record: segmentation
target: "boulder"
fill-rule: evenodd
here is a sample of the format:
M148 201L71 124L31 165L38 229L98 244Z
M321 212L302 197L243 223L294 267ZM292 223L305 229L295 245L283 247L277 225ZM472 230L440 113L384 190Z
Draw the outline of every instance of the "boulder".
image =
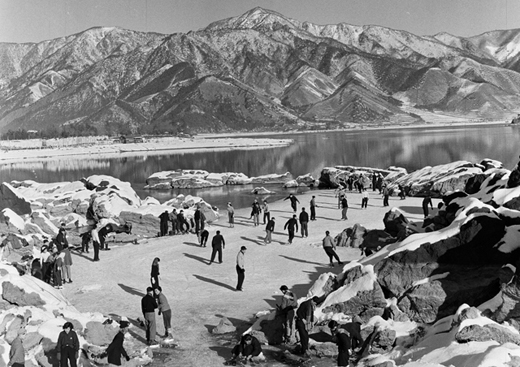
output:
M154 173L146 179L146 184L145 188L155 188L158 186L169 186L171 189L171 184L172 178L179 177L182 173L179 171L162 171Z
M23 234L25 229L25 222L23 218L17 214L12 210L8 208L0 210L0 228L4 233L8 233L12 232L16 233Z
M348 247L359 248L362 242L363 242L363 238L367 232L366 228L361 225L357 223L352 227L350 227L344 230L338 235L335 238L335 242L338 247Z
M225 174L219 173L209 173L205 178L205 180L209 182L214 186L224 186L228 179L228 176Z
M513 343L520 346L520 335L496 324L490 324L482 325L474 324L466 326L459 330L455 336L456 341L460 343L466 343L474 341L478 342L495 341L501 345L507 343Z
M8 183L2 182L0 186L0 211L6 208L10 209L15 213L19 215L30 214L31 210L30 202L20 195L15 188Z
M295 180L291 180L289 181L284 183L283 187L286 188L294 188L299 186L298 182Z
M382 248L391 243L395 243L397 239L389 234L385 231L381 230L370 230L365 233L361 240L362 241L358 248L362 249L365 255L368 256L375 252L379 251Z
M319 184L317 185L317 181L310 173L306 173L308 174L298 176L295 181L299 184L298 185L311 187L318 186Z
M247 176L242 173L226 173L224 174L228 176L228 178L226 182L227 185L240 185L251 184L252 180Z
M39 295L39 294L32 292L27 294L24 289L22 289L8 281L4 281L2 284L2 298L8 302L16 305L21 307L24 306L33 306L37 307L45 305L45 303Z
M222 317L219 323L216 327L212 329L212 333L215 334L222 334L234 332L236 331L236 328L227 317Z
M16 315L12 320L7 329L5 337L5 341L7 341L10 345L18 335L18 333L19 329L24 327L25 323L25 321L23 317L19 315Z
M83 334L86 340L91 344L102 346L110 344L114 337L118 333L119 329L115 327L110 324L104 324L100 322L96 321L89 321L86 325L86 327Z
M58 234L58 227L47 217L46 213L42 210L37 210L39 211L33 211L31 215L31 219L33 223L37 225L42 231L51 236L54 237Z
M251 192L251 194L258 195L265 195L274 194L274 192L267 189L263 187L255 187Z
M269 174L255 177L251 177L251 183L254 184L282 184L286 182L291 180L292 176L290 172L287 172L283 174Z
M387 232L390 236L394 237L398 237L398 235L404 231L410 226L410 222L408 220L405 216L403 212L396 208L393 208L384 215L383 221L385 228L385 232Z
M339 169L332 167L326 167L321 170L319 181L319 188L334 188L332 189L338 188L341 182L345 182L349 175L349 172Z
M171 184L172 188L200 188L211 187L216 186L216 184L194 175L183 175L172 179Z

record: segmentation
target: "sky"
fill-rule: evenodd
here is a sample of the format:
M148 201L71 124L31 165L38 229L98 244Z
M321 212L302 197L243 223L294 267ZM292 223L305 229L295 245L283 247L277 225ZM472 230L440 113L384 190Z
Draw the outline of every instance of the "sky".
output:
M520 0L297 0L264 0L260 1L246 0L0 0L0 42L38 42L77 33L95 26L114 26L137 31L150 31L167 34L201 29L214 21L242 14L257 6L276 11L290 18L320 24L335 24L343 22L356 25L378 25L408 31L418 35L431 35L441 32L446 32L459 36L471 36L498 29L520 28Z

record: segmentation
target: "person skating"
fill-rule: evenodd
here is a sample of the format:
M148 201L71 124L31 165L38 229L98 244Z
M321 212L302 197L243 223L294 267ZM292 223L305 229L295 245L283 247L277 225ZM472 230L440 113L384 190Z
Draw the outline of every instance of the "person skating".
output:
M348 206L349 208L348 203L346 196L347 195L343 195L343 196L341 200L341 204L342 216L341 220L347 220L348 218L347 216Z
M423 213L425 218L429 215L429 210L428 205L433 211L433 204L432 202L431 197L429 194L423 199L422 204Z
M313 329L314 323L314 313L316 306L317 302L319 302L319 297L315 296L310 299L301 303L296 312L296 328L298 332L301 345L300 353L306 357L309 357L308 351L309 333Z
M299 203L299 200L291 193L292 194L288 194L290 195L283 200L290 200L291 206L292 209L295 214L297 211L297 203Z
M209 232L207 229L203 229L200 236L200 246L202 247L206 247L207 241L209 237Z
M325 231L326 235L322 241L323 248L329 257L330 262L330 266L334 266L333 261L334 257L337 260L339 265L340 265L344 264L340 260L336 252L335 253L336 246L334 240L330 235L330 231Z
M25 350L23 344L23 342L26 336L26 332L25 328L19 328L17 331L17 335L13 341L12 341L9 353L9 361L7 364L8 367L25 367Z
M389 206L389 199L390 193L389 189L387 185L384 185L382 190L383 200L383 206Z
M231 203L232 202L228 202L227 206L228 218L229 227L232 228L234 227L234 208Z
M267 202L267 200L263 200L262 211L263 209L263 224L266 224L270 219L270 211L269 206Z
M124 357L129 362L130 358L123 346L125 335L127 332L130 325L128 321L122 320L119 324L120 329L118 333L114 337L112 341L107 348L105 352L108 358L108 362L110 365L121 366L121 358Z
M212 242L212 252L209 264L210 265L212 264L215 258L215 256L218 252L218 258L220 265L222 262L222 251L225 247L225 242L224 238L220 233L220 231L217 231L215 236L213 237Z
M266 226L266 236L264 239L264 241L266 244L271 243L272 239L272 233L274 232L275 226L275 217L271 217Z
M255 199L252 205L251 217L253 218L253 222L254 226L258 226L259 224L259 219L261 211L261 209L260 205L256 199Z
M351 347L351 339L349 333L345 329L339 328L338 322L332 320L328 323L328 327L330 328L332 336L338 347L337 366L345 367L349 367L349 351Z
M78 357L78 354L80 346L78 337L76 333L73 329L73 324L70 322L66 322L63 326L63 331L59 335L56 347L59 355L60 365L62 367L68 367L70 361L70 367L76 367L77 365L76 361Z
M144 321L146 330L146 340L148 345L156 345L156 326L155 311L158 307L156 300L153 296L154 292L152 287L148 287L146 291L148 293L141 299L141 309L144 317Z
M97 227L96 226L91 230L90 234L92 239L92 241L94 256L93 261L99 261L100 241L99 239Z
M364 208L366 209L368 204L369 198L369 194L365 187L362 193L362 199L361 206L362 210Z
M316 219L316 208L318 207L315 201L315 196L312 196L312 198L310 201L310 219L311 221L315 221Z
M290 343L293 333L294 325L294 321L295 311L298 306L297 299L293 292L289 291L288 287L286 285L282 285L279 290L283 293L281 304L277 306L280 315L283 319L284 339L284 343L286 344Z
M305 208L302 208L302 210L299 216L300 227L301 229L301 234L302 238L304 237L308 237L308 228L309 216L307 212L306 213Z
M169 218L170 216L168 211L166 209L164 212L159 215L160 223L160 236L166 236L168 233L168 224Z
M162 288L159 286L154 290L158 305L158 315L162 314L165 331L164 338L168 337L173 338L171 327L171 310L170 306L166 297L162 292Z
M238 361L244 360L245 363L250 362L257 363L266 361L262 351L261 345L257 338L250 334L246 334L241 337L240 343L235 346L232 351L232 359L226 364L230 365L234 365Z
M236 290L239 291L243 291L243 283L245 279L245 253L247 249L245 246L241 246L241 248L237 255L236 262L236 268L238 280L237 281Z
M294 216L288 220L285 224L283 229L288 231L288 244L292 244L295 235L295 231L298 231L298 223L296 217L296 215L292 215Z
M159 274L160 276L159 267L160 257L155 257L152 263L151 268L150 279L152 288L155 289L159 287Z

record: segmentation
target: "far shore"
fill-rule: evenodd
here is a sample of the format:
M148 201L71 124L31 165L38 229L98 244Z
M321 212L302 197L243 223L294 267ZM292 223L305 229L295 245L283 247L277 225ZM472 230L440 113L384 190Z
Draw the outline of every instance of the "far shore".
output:
M277 147L290 145L293 141L289 139L267 138L267 136L289 134L301 134L335 132L355 133L361 131L382 131L412 129L439 128L448 128L509 125L509 123L502 121L437 123L411 124L377 126L363 125L347 129L313 130L302 131L294 130L282 132L242 132L211 134L199 134L191 138L167 137L139 143L111 143L60 147L54 148L18 149L5 149L0 140L0 165L16 163L54 160L65 157L69 158L82 159L86 157L104 159L138 156L161 155L173 153L220 150L257 149Z

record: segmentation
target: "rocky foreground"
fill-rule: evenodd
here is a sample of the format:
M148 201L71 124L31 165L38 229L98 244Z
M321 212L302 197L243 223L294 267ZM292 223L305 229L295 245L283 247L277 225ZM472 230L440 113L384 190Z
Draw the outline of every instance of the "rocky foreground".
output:
M462 162L420 170L422 174L388 170L385 180L389 186L404 181L408 193L435 193L442 198L443 205L437 213L421 222L409 220L404 212L390 209L384 219L385 228L374 235L374 230L349 227L343 232L334 233L345 245L365 248L372 242L370 248L381 249L372 255L346 265L341 273L322 272L300 301L316 295L323 299L314 313L322 326L330 319L348 322L356 315L363 320L362 335L372 340L358 366L516 366L520 360L520 336L517 318L518 283L516 273L520 242L520 213L518 204L520 195L520 171L503 169L498 162L486 160L477 164ZM149 199L141 201L128 185L114 178L94 176L83 182L56 184L39 184L34 182L4 183L2 187L2 233L10 233L3 240L1 324L0 329L2 359L6 362L12 331L24 323L29 332L34 334L26 348L34 365L50 359L51 345L65 319L77 320L84 348L83 358L89 359L104 342L86 338L90 322L103 323L106 319L102 314L80 314L56 291L33 277L19 275L23 256L30 254L39 258L39 248L44 237L57 233L57 225L63 220L69 228L71 241L79 234L87 204L94 197L97 214L120 225L127 221L141 237L154 236L159 226L156 217L164 208L185 207L188 212L193 202L204 202L199 198L177 198L162 205ZM274 312L259 318L252 328L254 333L266 343L275 344L281 341L279 323ZM311 348L313 356L333 356L336 352L334 344L322 338L327 329L318 325ZM330 183L336 178L369 171L365 169L340 167L323 169L321 181L326 173ZM138 363L145 363L147 351L136 348L134 354ZM205 209L213 221L217 220L216 210L207 204ZM308 363L296 357L287 363L304 364ZM109 334L113 329L103 325L103 331ZM49 322L53 327L52 332L47 329ZM415 180L406 179L414 174Z

